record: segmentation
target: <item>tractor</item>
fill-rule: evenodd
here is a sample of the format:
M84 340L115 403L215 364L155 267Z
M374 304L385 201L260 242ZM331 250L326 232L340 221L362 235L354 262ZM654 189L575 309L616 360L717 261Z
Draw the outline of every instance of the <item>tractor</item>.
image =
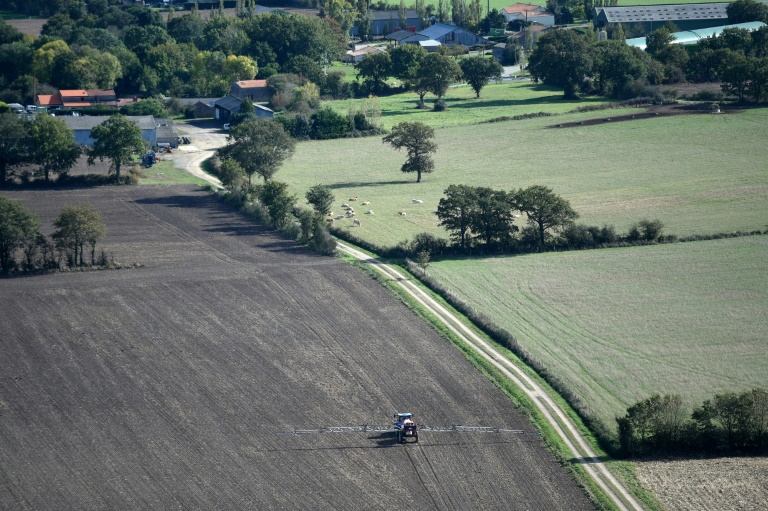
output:
M397 433L399 443L404 443L407 438L413 438L417 444L418 442L418 431L417 426L414 421L412 413L399 413L394 415L395 422L394 424L394 428Z

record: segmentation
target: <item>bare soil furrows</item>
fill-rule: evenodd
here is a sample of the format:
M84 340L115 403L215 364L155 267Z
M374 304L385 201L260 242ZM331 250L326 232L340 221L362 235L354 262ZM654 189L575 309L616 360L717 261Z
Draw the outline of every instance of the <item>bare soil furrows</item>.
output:
M535 435L422 433L419 444L399 445L390 433L279 435L296 429L361 424L387 424L393 412L411 410L422 423L485 425L531 431L532 425L454 349L368 277L336 259L318 256L253 224L202 192L189 187L107 187L83 190L2 192L41 216L46 233L64 204L91 201L105 216L109 232L103 248L121 262L141 264L139 268L0 279L0 508L18 509L386 509L400 502L417 509L591 509L590 503Z

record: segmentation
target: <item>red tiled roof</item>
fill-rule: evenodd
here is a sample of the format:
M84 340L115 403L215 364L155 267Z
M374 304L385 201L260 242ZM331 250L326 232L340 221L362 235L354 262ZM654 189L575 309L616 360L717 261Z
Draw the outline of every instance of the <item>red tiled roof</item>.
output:
M37 101L40 106L46 106L62 105L61 97L58 95L37 95Z
M62 97L87 97L88 95L87 91L85 90L60 90L59 93Z
M265 80L240 80L235 83L241 88L246 88L267 87L267 81Z
M64 107L77 108L87 107L92 106L92 103L88 102L64 102L63 105Z

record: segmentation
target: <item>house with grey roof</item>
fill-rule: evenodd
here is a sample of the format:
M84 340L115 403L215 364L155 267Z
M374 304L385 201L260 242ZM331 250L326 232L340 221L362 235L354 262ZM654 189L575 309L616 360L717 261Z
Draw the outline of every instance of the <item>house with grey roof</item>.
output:
M453 25L449 25L440 23L436 24L418 32L411 37L401 41L401 44L419 44L420 41L433 40L448 46L460 44L468 47L480 44L488 44L488 40L464 29Z
M110 118L110 116L84 116L65 116L61 117L69 128L73 130L75 142L81 145L93 146L95 141L91 136L91 130ZM153 116L125 116L129 119L134 121L142 131L142 138L148 143L150 147L156 147L157 143L157 126Z
M242 100L232 96L229 96L216 100L214 104L215 112L215 119L225 122L228 121L232 114L239 112L242 105ZM265 106L254 104L254 112L257 117L273 117L275 112Z
M609 24L632 24L641 28L642 33L648 33L662 27L668 22L672 22L682 30L691 30L728 25L727 7L729 2L714 2L709 3L674 4L668 5L643 5L615 7L598 7L593 10L593 24L598 27L603 27Z

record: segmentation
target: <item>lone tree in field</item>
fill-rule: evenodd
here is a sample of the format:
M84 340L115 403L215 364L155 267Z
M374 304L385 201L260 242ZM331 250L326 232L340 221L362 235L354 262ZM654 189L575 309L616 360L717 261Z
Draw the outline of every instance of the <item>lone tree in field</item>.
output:
M7 273L15 266L14 254L16 250L37 237L40 224L36 216L29 212L20 203L0 196L0 272Z
M131 162L133 153L143 152L146 148L146 144L142 136L142 129L132 120L120 114L111 117L91 130L91 137L95 140L94 145L88 152L88 164L92 166L97 158L102 162L105 158L111 160L110 170L116 173L116 182L120 182L120 170L122 166Z
M334 198L330 188L324 185L315 185L309 189L305 196L308 202L319 215L327 215L330 211Z
M446 94L449 86L459 80L462 74L461 69L455 60L446 55L438 53L430 53L421 60L418 73L418 77L414 86L415 90L420 98L420 104L419 108L424 108L423 98L426 92L430 92L437 96L437 102Z
M31 137L32 159L42 170L46 183L50 178L50 174L64 174L75 165L80 155L80 150L74 140L73 132L62 119L47 115L38 115L33 122L30 133Z
M437 150L437 145L434 141L434 128L420 122L403 122L393 127L392 132L383 138L383 143L387 143L396 149L406 148L408 154L407 159L401 168L402 172L417 172L417 182L421 182L421 173L431 173L434 169L434 162L431 155Z
M229 139L229 144L218 151L222 159L230 158L237 162L247 175L249 189L252 185L252 175L257 174L263 178L265 183L274 175L286 159L293 155L296 144L295 140L286 132L281 124L270 120L260 119L253 119L231 128Z
M493 78L500 77L503 72L503 68L499 62L494 58L488 59L478 55L478 56L461 59L460 66L465 79L476 94L476 98L480 98L480 93L483 87Z
M13 169L18 166L28 162L30 158L29 151L30 149L28 136L30 124L25 118L19 118L16 114L10 113L4 113L0 115L0 186L5 185L8 178L12 176Z
M67 250L71 257L71 261L76 265L83 265L84 248L87 243L91 249L91 264L95 264L95 249L97 242L106 235L106 228L102 216L91 203L84 203L79 205L67 205L62 212L54 221L54 227L58 228L52 235L57 247Z
M566 226L579 217L578 213L573 210L567 200L554 193L552 189L541 185L535 185L515 192L514 201L518 210L526 214L530 224L532 224L536 230L539 251L544 249L546 229L561 228Z

